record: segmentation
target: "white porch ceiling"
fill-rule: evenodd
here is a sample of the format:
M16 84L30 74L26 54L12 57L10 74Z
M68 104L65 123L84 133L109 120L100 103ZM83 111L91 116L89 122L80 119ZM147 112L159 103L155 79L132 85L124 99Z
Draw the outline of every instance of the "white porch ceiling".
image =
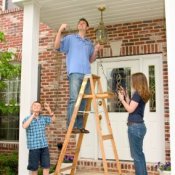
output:
M100 13L97 8L103 4L107 7L103 14L104 21L105 25L116 24L144 20L148 20L160 18L165 18L164 5L164 0L37 0L41 7L41 22L43 22L50 26L51 28L58 29L62 23L67 23L71 29L75 29L78 21L82 17L86 18L89 21L90 27L97 27L99 23L100 19ZM23 0L19 1L22 5ZM25 1L31 1L29 0L24 0ZM16 1L18 0L13 0Z

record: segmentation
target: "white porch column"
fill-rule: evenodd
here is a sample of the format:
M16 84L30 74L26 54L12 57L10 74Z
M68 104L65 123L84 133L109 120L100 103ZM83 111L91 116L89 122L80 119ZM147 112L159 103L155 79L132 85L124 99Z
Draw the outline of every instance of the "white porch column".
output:
M173 0L165 0L166 27L167 34L166 32L167 38L167 49L168 67L168 75L169 97L169 101L170 119L170 141L171 159L172 169L171 174L174 175L175 173L175 78L174 74L175 66L175 27L175 1Z
M18 175L26 175L30 173L27 169L28 159L28 151L26 141L26 133L25 129L22 128L22 122L25 117L30 114L30 111L32 102L37 100L37 90L38 80L37 82L38 74L38 59L39 37L39 33L40 13L40 9L38 3L37 4L35 0L29 1L31 0L23 0L25 1L17 0L13 0L13 4L14 3L18 4L20 2L24 3L22 4L24 8L23 27L23 32L22 53L22 64L21 85L21 94L20 109L20 113L19 144L19 160Z

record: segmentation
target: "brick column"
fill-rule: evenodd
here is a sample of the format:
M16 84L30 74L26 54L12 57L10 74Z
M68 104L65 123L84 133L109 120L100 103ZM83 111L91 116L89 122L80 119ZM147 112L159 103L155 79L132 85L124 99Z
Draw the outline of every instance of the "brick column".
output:
M171 174L174 175L175 173L175 145L174 147L175 141L175 105L174 107L175 101L175 80L174 76L175 62L175 22L175 9L174 11L175 5L175 1L173 0L165 0L166 24L167 43L167 51L168 69L168 77L169 95L169 106L170 124L170 148L172 169Z

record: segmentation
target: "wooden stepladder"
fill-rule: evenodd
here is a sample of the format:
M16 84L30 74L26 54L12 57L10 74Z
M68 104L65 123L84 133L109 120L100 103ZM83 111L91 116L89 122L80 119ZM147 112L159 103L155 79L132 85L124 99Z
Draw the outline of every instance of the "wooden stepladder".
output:
M113 136L112 129L111 127L108 113L105 100L107 98L112 98L114 94L110 93L105 93L102 91L102 87L99 76L89 74L85 76L81 86L79 94L76 102L72 116L65 139L57 164L56 169L54 173L54 175L60 175L62 171L63 172L68 169L71 169L71 175L74 175L82 142L84 134L85 133L80 133L78 139L75 151L74 159L72 165L72 166L65 168L61 168L61 165L63 161L73 128L79 109L81 102L84 99L88 100L87 101L85 112L83 114L83 127L85 128L87 120L91 106L91 102L92 103L94 111L94 115L96 122L96 128L99 139L99 143L102 156L103 166L104 170L104 174L106 175L110 174L108 172L107 162L105 153L104 144L103 142L106 140L110 140L112 145L114 156L116 162L118 174L121 175L121 166L119 161L115 142ZM102 105L104 112L105 119L108 131L108 134L103 135L102 130L100 123L101 117L98 110L98 105ZM85 94L85 91L88 81L90 82L90 86L91 92L90 94ZM99 99L101 104L97 104Z

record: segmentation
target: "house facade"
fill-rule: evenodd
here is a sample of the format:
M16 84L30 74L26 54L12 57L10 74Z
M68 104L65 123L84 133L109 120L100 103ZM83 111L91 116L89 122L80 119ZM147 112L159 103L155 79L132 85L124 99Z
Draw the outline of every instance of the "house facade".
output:
M158 174L155 168L155 164L159 161L170 161L171 157L170 150L170 131L169 108L168 73L166 32L166 28L165 19L158 19L149 20L115 24L106 26L108 33L108 38L109 42L104 47L96 61L92 66L92 73L100 75L102 79L102 84L105 90L111 90L112 88L105 79L112 80L111 71L121 69L129 72L128 76L133 72L141 71L145 73L149 81L150 87L154 96L147 105L145 115L145 121L148 129L144 147L146 156L149 175L154 175ZM33 72L33 77L37 78L37 83L33 88L37 89L37 98L43 103L46 101L50 103L52 109L55 113L57 117L56 122L47 128L47 133L52 165L56 164L60 151L56 144L64 142L66 131L67 102L69 97L69 93L65 60L64 54L55 51L53 45L56 34L56 31L45 24L40 22L39 29L39 42L38 51L39 49L38 60L39 66L37 72ZM5 1L0 0L0 31L4 32L6 37L6 42L0 44L1 49L13 51L21 62L26 59L22 55L24 15L23 9L11 6L9 2L9 7L4 5ZM129 149L127 141L126 128L126 121L127 113L122 111L122 106L116 106L115 102L107 101L109 114L111 119L114 134L118 152L122 167L122 173L134 173L133 163L129 153ZM102 162L96 133L93 118L93 112L90 115L87 126L90 130L91 134L85 138L81 150L78 165L78 169L96 170L103 171ZM19 147L19 136L5 137L1 135L0 142L0 152L7 152L15 150ZM111 151L111 147L108 143L106 144L107 152L108 165L111 172L115 172L116 166ZM77 137L72 134L66 155L73 155ZM1 116L1 126L4 126L3 130L7 130L12 134L14 127L10 127L11 120L10 116L6 121L3 121L3 116ZM95 32L94 28L90 28L87 35L93 41L95 41ZM29 83L33 80L29 80L27 87L31 88ZM3 122L9 123L9 125L3 125ZM112 42L115 44L115 49L113 49ZM16 126L18 132L20 125ZM16 122L21 121L17 117ZM31 49L29 43L28 51Z

